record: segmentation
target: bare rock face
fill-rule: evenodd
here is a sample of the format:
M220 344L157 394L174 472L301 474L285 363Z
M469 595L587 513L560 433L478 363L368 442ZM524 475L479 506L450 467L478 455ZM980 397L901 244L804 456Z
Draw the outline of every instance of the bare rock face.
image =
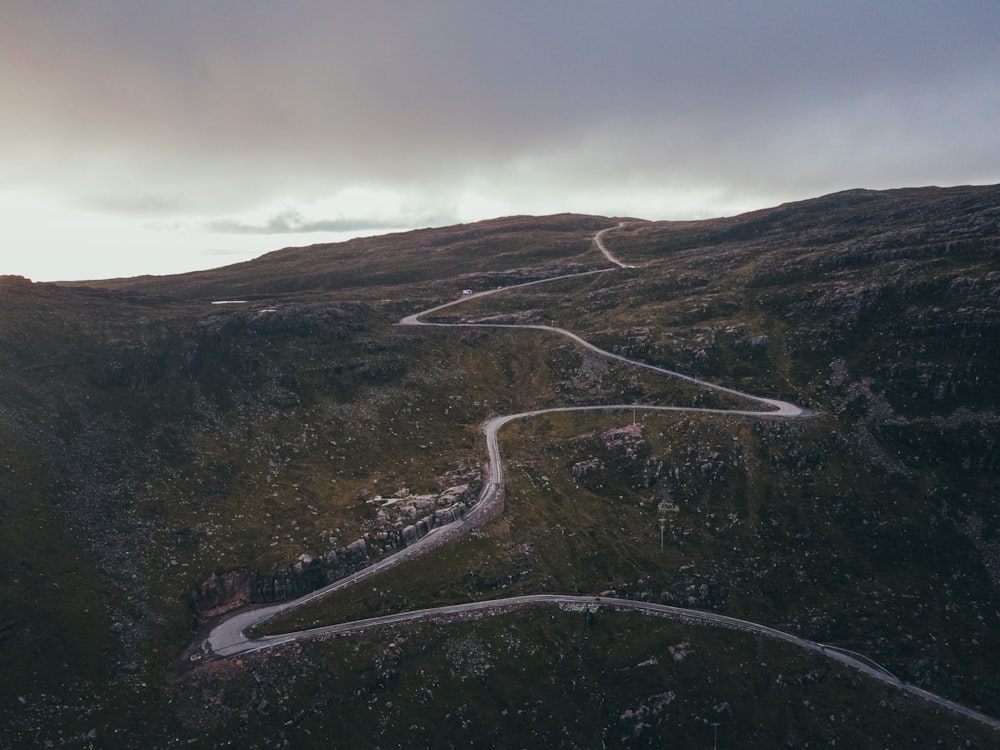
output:
M350 544L346 548L349 555L356 557L363 557L367 551L367 545L365 540L361 538Z
M625 448L627 451L631 449L633 450L642 439L643 426L639 423L635 423L621 428L617 428L607 431L600 436L605 449L610 450Z
M471 470L444 477L450 481L440 494L411 495L407 489L398 490L395 497L372 496L366 489L360 496L376 508L368 532L349 544L324 551L304 552L287 568L272 572L237 570L211 576L198 585L191 595L191 607L196 619L200 622L249 603L268 603L297 597L340 579L366 566L373 560L382 558L414 543L434 529L459 521L475 500L478 484ZM449 483L460 477L470 480L455 484Z
M377 557L410 545L434 529L460 520L475 501L479 484L473 470L448 473L441 485L446 487L439 494L412 494L405 488L397 490L392 497L375 496L365 502L377 505L373 525L376 530L368 551L370 555ZM462 477L468 481L455 484L450 483Z
M457 503L464 503L468 501L472 494L472 487L468 484L461 484L449 488L440 494L438 501L438 506L451 506Z
M192 595L192 605L198 620L203 621L237 608L252 601L252 584L253 574L246 570L234 570L222 574L214 573L196 587Z
M576 479L580 479L605 469L603 463L600 459L595 457L591 459L573 464L571 468L571 474Z
M403 528L402 534L404 542L407 546L415 542L419 538L417 528L415 525L410 525Z

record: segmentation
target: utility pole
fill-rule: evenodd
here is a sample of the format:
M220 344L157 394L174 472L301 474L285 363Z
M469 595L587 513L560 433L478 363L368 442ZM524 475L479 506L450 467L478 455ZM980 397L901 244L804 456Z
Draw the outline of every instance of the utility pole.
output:
M665 518L659 518L660 538L660 548L662 552L664 545L664 532L666 520Z
M713 729L713 750L717 750L717 730L720 725L720 722L711 722L710 726L711 725Z

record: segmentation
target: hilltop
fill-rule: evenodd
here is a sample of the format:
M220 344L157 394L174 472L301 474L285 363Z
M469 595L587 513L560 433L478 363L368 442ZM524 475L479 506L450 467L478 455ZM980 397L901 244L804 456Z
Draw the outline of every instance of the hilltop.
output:
M506 291L445 309L434 320L559 325L608 350L733 388L810 407L818 416L798 422L689 414L554 415L510 425L501 436L508 468L505 513L474 534L293 615L295 625L309 625L456 602L532 593L611 595L725 613L862 653L904 679L993 716L1000 716L1000 517L994 486L1000 462L1000 186L845 192L728 218L672 223L576 215L521 217L278 251L246 263L184 275L55 284L0 278L0 444L0 638L8 655L0 712L15 746L203 746L464 745L483 739L499 744L653 746L707 743L713 722L747 748L823 744L874 747L997 742L995 734L834 665L759 638L623 614L534 609L458 624L428 624L289 646L192 669L184 654L209 624L235 608L300 594L410 543L402 531L427 513L468 499L479 487L485 452L479 425L490 416L544 407L600 403L735 406L715 393L598 358L544 331L396 327L403 317L473 292L609 266L592 244L595 232L629 268Z

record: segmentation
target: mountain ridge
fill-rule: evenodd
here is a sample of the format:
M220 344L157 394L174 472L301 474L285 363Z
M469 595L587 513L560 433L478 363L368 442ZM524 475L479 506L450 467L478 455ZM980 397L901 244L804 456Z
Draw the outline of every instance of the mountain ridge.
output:
M0 712L16 743L88 744L92 727L107 746L280 742L309 746L331 737L378 736L383 744L444 744L500 737L522 744L534 729L553 744L644 746L671 737L697 744L709 720L755 727L744 738L748 747L772 747L792 736L864 747L902 747L929 737L987 748L995 738L983 730L866 686L860 678L766 647L768 668L753 667L754 643L643 625L623 615L516 615L505 619L305 645L190 674L178 684L170 671L195 634L199 586L245 574L270 596L291 597L401 544L405 515L477 476L483 455L478 426L488 415L565 405L604 403L706 404L710 396L689 384L663 382L592 356L541 331L403 330L394 324L408 314L481 290L607 266L592 237L618 219L566 215L499 219L487 226L429 230L276 253L238 266L172 277L61 284L0 280L1 433L5 450L0 478L0 635L11 656ZM632 268L501 292L444 310L438 321L556 323L615 353L757 394L809 405L823 415L801 426L697 416L628 418L565 415L507 428L507 505L503 516L472 538L394 571L302 618L355 618L439 603L518 594L617 591L617 596L718 611L863 653L906 680L995 716L1000 636L995 492L1000 350L1000 186L841 193L737 217L691 222L630 222L605 234L606 244ZM566 700L512 673L543 652ZM836 711L820 717L780 686L787 678ZM208 609L264 595L238 586L205 601ZM630 675L579 692L572 680L602 673ZM505 735L501 711L538 717ZM363 559L322 559L364 539ZM190 687L213 699L200 707L182 694ZM748 668L759 690L741 687ZM311 689L295 694L294 673Z

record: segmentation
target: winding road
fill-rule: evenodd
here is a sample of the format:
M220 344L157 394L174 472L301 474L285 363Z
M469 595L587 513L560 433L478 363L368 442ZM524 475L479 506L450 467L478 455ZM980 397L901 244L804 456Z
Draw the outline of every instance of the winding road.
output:
M410 611L277 635L253 637L246 634L251 627L368 578L443 545L501 513L504 496L504 469L497 436L500 428L513 421L557 412L618 411L686 412L733 415L761 418L804 418L815 413L788 402L749 394L606 351L565 329L543 325L423 321L423 317L481 297L550 282L634 268L620 261L604 246L603 237L616 226L599 231L594 238L595 246L614 267L558 276L465 295L460 298L405 317L397 325L418 326L536 330L557 334L600 356L736 396L763 407L759 410L623 404L547 408L493 417L481 426L487 445L488 475L476 503L457 521L434 529L411 545L363 569L297 599L235 613L215 626L201 645L201 652L191 658L226 658L304 639L358 633L367 629L423 620L442 620L496 614L526 606L549 605L564 608L629 610L697 625L733 629L781 640L838 662L935 705L1000 731L999 720L902 681L864 655L818 643L760 624L710 612L624 599L553 594L527 595Z

